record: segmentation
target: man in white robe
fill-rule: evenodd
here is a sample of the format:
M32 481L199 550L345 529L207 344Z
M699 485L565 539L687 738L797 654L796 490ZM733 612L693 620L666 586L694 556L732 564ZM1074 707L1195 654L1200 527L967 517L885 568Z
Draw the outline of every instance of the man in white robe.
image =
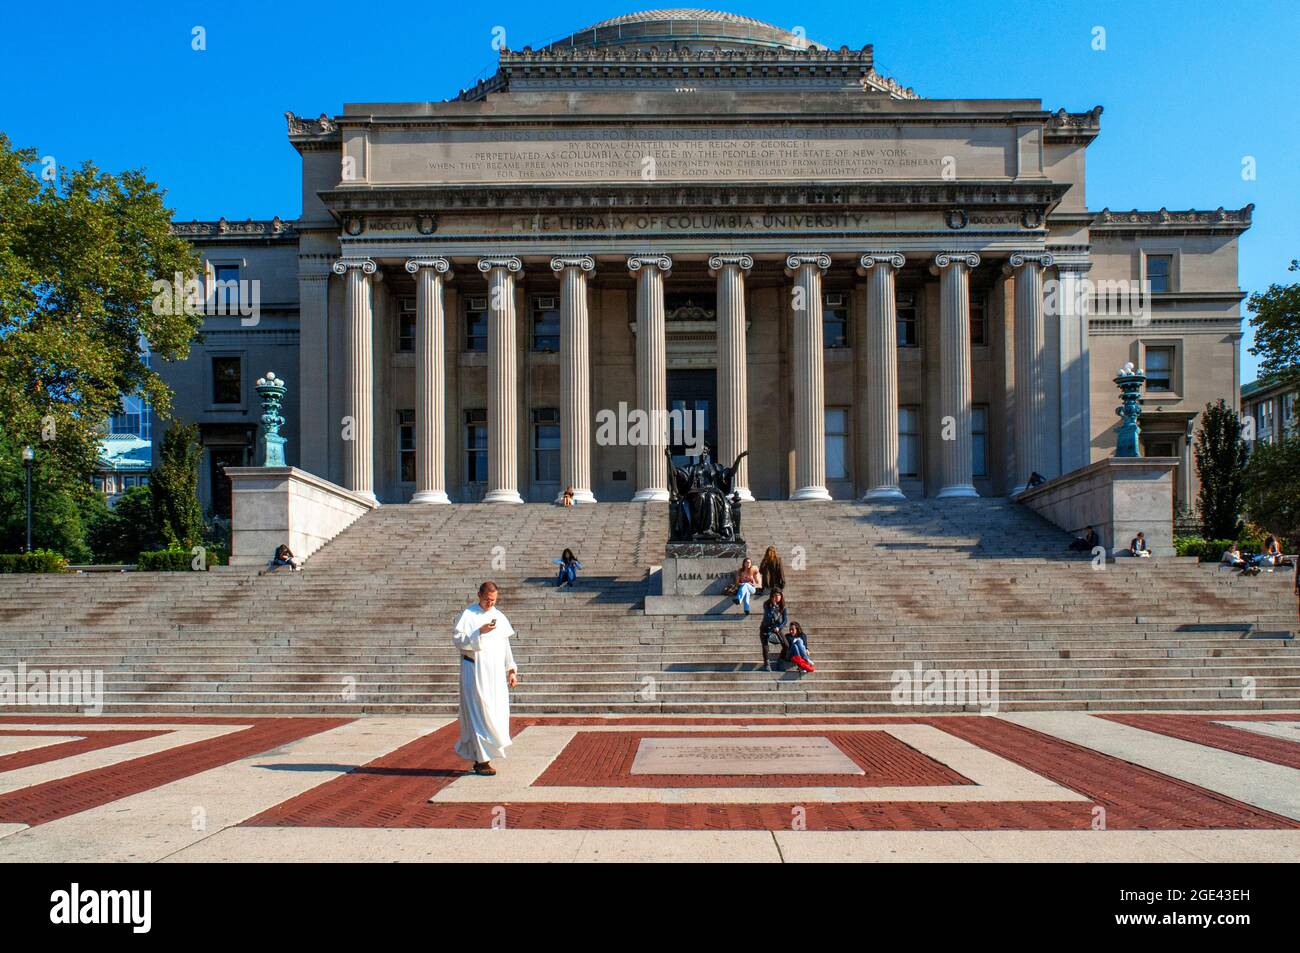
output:
M490 763L493 757L505 757L505 750L511 743L509 732L509 691L519 681L510 643L514 630L506 617L495 605L499 591L493 582L487 581L480 586L477 601L462 612L454 627L453 640L460 653L459 710L460 737L455 750L459 756L474 763L474 773L491 776L497 773Z

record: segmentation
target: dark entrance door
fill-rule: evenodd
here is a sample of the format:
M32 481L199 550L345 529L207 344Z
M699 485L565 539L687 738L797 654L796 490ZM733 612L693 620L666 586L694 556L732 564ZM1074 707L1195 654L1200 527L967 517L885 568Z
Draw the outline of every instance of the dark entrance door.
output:
M667 390L669 410L682 412L674 417L670 417L668 438L674 465L681 466L688 462L689 455L698 452L701 439L716 453L716 434L717 378L715 369L701 370L671 370L667 372ZM699 431L701 424L703 429L702 436Z

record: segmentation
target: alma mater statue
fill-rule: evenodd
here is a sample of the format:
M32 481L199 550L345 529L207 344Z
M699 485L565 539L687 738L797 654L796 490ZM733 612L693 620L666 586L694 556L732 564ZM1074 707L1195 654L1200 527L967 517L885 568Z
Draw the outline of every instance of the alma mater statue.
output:
M670 542L724 542L744 544L740 534L740 498L733 488L737 467L748 451L741 453L730 467L714 463L707 446L696 462L683 467L673 467L670 452L665 448L665 454L669 459L669 498Z

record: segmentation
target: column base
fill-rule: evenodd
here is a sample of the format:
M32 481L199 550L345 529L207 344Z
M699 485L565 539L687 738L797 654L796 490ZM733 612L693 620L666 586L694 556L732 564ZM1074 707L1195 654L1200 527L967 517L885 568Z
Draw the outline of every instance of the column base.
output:
M423 490L415 492L410 502L413 504L450 504L451 502L445 491L439 490Z
M907 500L901 489L896 486L880 486L868 491L862 498L862 502L889 500Z
M797 489L790 497L791 500L800 501L831 501L832 497L825 487L819 486L810 486Z
M518 492L513 489L496 489L486 492L481 502L488 503L499 503L522 504L524 501Z
M587 489L579 489L575 488L573 499L575 505L580 504L593 504L597 502L591 490ZM561 504L563 499L563 491L561 491L554 500L555 503Z
M957 485L946 486L940 489L937 498L977 498L980 496L972 484L963 484Z
M666 489L647 488L638 490L634 496L631 502L665 502L669 500L669 495Z

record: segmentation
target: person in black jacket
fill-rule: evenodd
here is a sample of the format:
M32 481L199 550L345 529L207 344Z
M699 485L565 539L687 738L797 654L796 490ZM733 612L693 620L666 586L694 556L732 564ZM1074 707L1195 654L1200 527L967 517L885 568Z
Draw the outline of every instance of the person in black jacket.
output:
M784 630L788 618L783 593L779 589L771 594L764 604L763 619L760 626L760 639L763 671L771 671L768 655L769 638L774 636L785 649Z
M1083 551L1090 552L1095 548L1101 544L1100 538L1093 526L1088 526L1085 536L1075 538L1070 545L1071 551Z
M815 670L807 650L807 635L798 621L791 621L786 638L786 651L784 655L786 660L796 665L805 672L811 673Z

